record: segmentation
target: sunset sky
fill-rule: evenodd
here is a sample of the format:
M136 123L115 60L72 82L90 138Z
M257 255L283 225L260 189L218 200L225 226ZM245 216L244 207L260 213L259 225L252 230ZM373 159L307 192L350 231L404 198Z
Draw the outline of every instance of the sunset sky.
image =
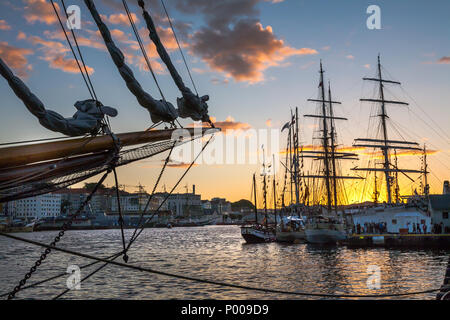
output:
M367 76L376 76L376 55L380 54L386 77L402 82L402 86L387 86L388 98L409 102L409 106L387 106L391 121L390 138L427 143L432 193L442 193L442 182L450 178L450 2L446 0L421 1L409 0L386 1L262 0L165 0L200 95L209 94L209 113L222 128L239 129L278 129L289 120L290 108L299 107L302 144L311 145L315 122L301 115L316 112L316 105L307 102L307 98L317 98L319 78L319 60L323 62L326 81L330 80L334 99L343 102L335 108L335 115L349 118L338 125L339 141L343 148L351 146L355 138L373 137L376 107L358 100L363 97L374 98L374 84L361 80ZM75 113L74 103L89 96L49 1L41 0L0 0L0 56L44 103L46 107L68 117ZM110 121L115 133L144 130L152 124L147 111L140 106L128 90L113 63L87 9L82 0L66 0L66 5L77 4L81 9L81 28L76 33L98 97L103 104L117 108L120 115ZM258 164L201 164L193 167L176 192L184 192L187 183L191 189L193 183L203 199L223 197L234 201L250 197L252 174L260 168ZM96 6L142 86L154 97L160 99L156 85L147 69L120 0L95 0ZM60 136L43 128L12 91L5 80L0 78L0 143ZM176 98L181 96L150 41L137 1L127 0L149 54L160 85L167 99L176 105ZM140 183L150 191L159 172L164 155L118 169L121 183L132 187ZM146 0L147 8L154 19L161 37L186 84L192 86L159 0ZM352 202L370 199L370 193L360 180L348 184L348 201ZM374 4L381 8L381 30L369 30L366 25L368 6ZM173 164L167 171L159 189L164 185L169 189L182 173L184 167ZM399 154L399 164L417 170L421 160L418 155ZM354 174L347 169L355 166L366 167L370 150L359 149L360 161L344 165L345 174ZM419 179L414 183L402 176L401 193L408 194L419 187ZM280 148L284 148L286 131L280 134ZM183 118L180 123L188 126L193 122ZM110 176L107 181L108 185L114 183Z

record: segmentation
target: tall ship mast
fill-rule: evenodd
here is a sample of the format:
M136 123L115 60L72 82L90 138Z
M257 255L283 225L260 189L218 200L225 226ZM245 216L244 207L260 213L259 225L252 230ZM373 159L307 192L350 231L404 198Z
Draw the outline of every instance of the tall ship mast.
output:
M379 96L376 98L363 98L359 101L366 102L374 102L379 104L379 112L378 116L381 124L381 137L369 138L356 138L353 146L360 147L380 149L382 153L383 159L382 167L362 168L356 167L351 170L375 172L384 172L384 183L386 191L386 201L388 204L399 203L398 173L401 173L412 180L407 173L412 173L427 174L426 164L422 170L399 168L397 162L396 150L403 150L422 151L417 142L396 140L390 139L387 124L389 117L386 108L388 104L403 105L408 105L408 103L400 101L388 100L385 97L385 84L395 84L400 85L401 83L396 81L385 79L382 74L380 58L378 54L377 67L377 78L363 78L363 80L377 82ZM379 193L375 182L375 188L376 202L379 202L378 197ZM393 200L393 192L394 193L395 203Z
M256 181L256 177L254 173L253 178L253 188L255 207L255 223L241 226L241 234L244 239L247 243L255 243L272 242L276 240L275 228L270 225L268 220L267 197L267 192L268 188L267 181L267 173L265 161L264 147L263 150L263 168L261 176L263 177L262 181L263 185L263 195L264 215L264 219L263 223L258 223L257 212L257 206L256 187L257 189Z
M325 186L325 196L326 208L329 214L333 211L337 213L339 203L338 198L339 194L345 190L339 190L339 181L343 179L361 179L360 177L348 176L343 176L340 172L339 160L357 160L357 155L353 153L341 152L337 152L337 135L335 125L335 120L347 120L347 118L334 116L333 105L342 103L332 100L330 83L328 86L328 98L326 95L324 85L324 72L321 61L320 66L320 80L319 84L320 92L318 99L307 99L311 102L317 102L320 106L319 113L314 115L308 114L304 117L316 118L320 118L320 135L318 138L320 142L319 150L301 152L301 157L310 158L314 160L319 160L321 163L317 174L309 175L302 175L302 178L309 178L322 180ZM314 205L320 204L318 200Z
M335 120L347 120L346 118L334 116L333 104L340 104L340 102L332 100L331 89L330 83L328 86L328 97L326 94L324 80L324 70L320 61L320 66L319 99L308 99L308 101L318 103L318 114L310 115L312 114L303 115L307 118L319 118L319 145L317 150L307 151L302 151L301 156L303 157L310 158L314 161L319 161L315 174L302 175L302 178L313 178L313 193L320 195L317 199L309 213L305 228L306 240L311 243L323 244L326 243L335 243L346 238L345 224L342 217L338 216L339 196L345 196L345 191L340 185L340 181L344 179L360 179L360 177L344 176L340 173L340 160L356 160L357 155L353 153L337 152L337 135L335 125ZM325 204L326 208L325 213L321 205ZM314 183L318 180L321 183Z

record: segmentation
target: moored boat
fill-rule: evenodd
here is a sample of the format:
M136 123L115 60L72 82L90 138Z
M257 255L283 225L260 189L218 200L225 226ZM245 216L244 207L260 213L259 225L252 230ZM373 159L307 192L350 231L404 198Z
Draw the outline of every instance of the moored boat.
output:
M345 224L341 221L337 219L323 216L314 216L308 220L305 227L305 231L306 239L309 243L318 244L335 244L339 241L346 240Z
M283 217L279 223L276 228L276 241L279 242L295 243L304 242L306 239L305 228L303 219L299 217L291 216Z
M21 222L19 223L1 223L0 226L0 232L7 233L12 233L29 232L33 232L35 227L35 222L33 222L26 224Z
M255 243L274 242L276 239L275 228L267 227L263 225L253 224L255 225L247 225L241 226L241 234L247 243Z

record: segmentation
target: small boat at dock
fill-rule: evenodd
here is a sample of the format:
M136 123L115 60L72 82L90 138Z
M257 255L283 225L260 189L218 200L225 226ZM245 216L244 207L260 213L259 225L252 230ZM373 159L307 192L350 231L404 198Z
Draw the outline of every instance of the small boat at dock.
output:
M304 221L302 218L294 216L289 216L285 217L282 217L280 222L276 228L276 242L297 243L303 242L306 240L305 227Z

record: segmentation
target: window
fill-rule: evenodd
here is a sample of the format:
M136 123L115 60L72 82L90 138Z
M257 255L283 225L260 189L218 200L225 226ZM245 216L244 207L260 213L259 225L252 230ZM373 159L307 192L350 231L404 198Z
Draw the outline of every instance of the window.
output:
M392 219L392 224L397 224L397 220L396 219Z
M442 212L442 218L444 219L448 219L448 212Z

